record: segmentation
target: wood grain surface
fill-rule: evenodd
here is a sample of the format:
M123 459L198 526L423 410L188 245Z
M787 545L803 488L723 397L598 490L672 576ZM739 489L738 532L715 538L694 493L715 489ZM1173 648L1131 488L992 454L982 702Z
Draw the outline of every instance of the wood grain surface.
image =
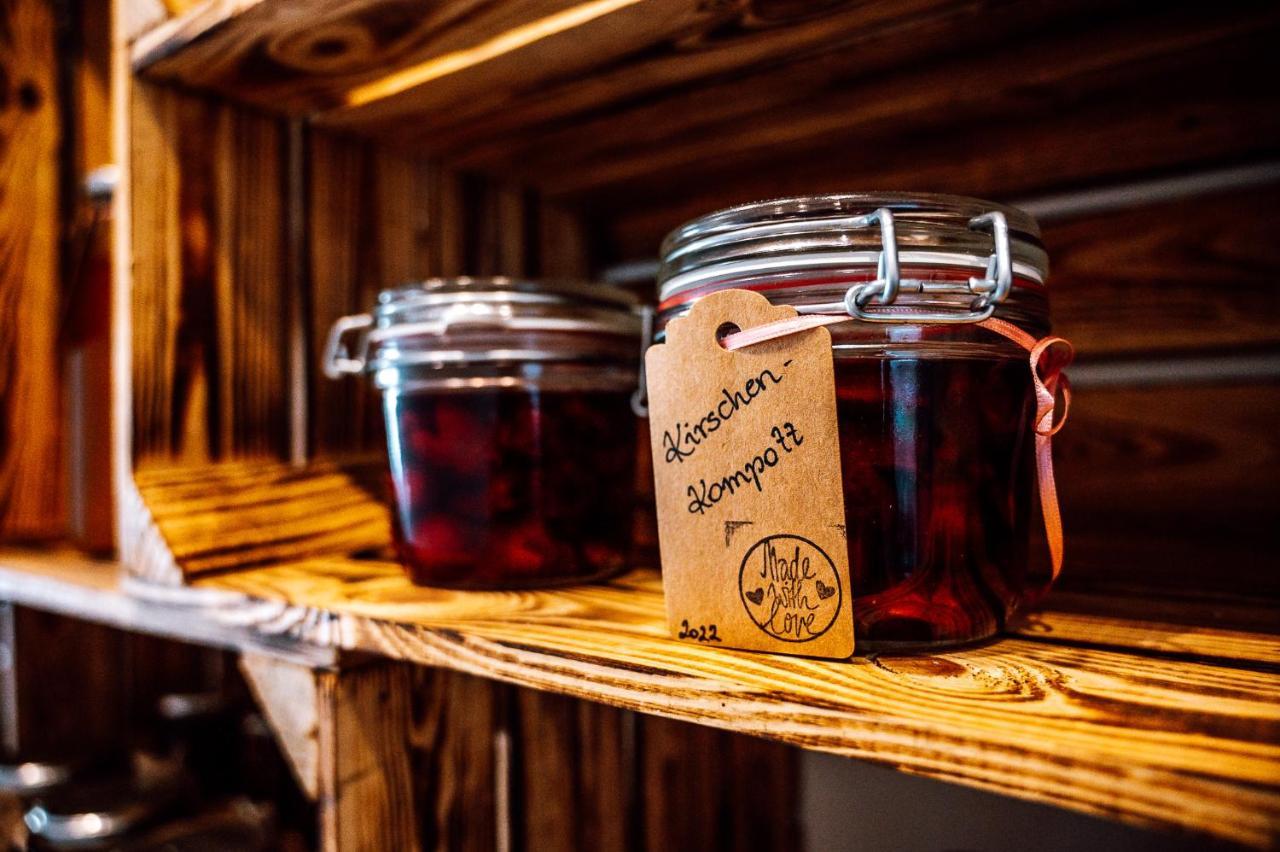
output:
M378 449L386 445L379 398L362 376L331 380L318 373L323 346L333 322L341 316L372 310L379 291L417 280L436 272L441 262L443 237L436 234L441 201L437 170L424 160L379 150L367 140L313 129L307 136L307 301L309 307L307 368L312 372L309 397L310 449L313 456L328 457Z
M284 457L288 445L287 326L288 310L284 274L284 130L279 121L138 82L134 87L131 107L132 289L132 381L135 466L178 459L191 462L240 457Z
M409 734L411 714L410 667L376 660L363 666L315 672L316 686L319 775L320 847L323 852L378 852L392 849L413 852L421 848L414 806Z
M381 494L383 475L381 463L345 466L320 462L302 470L283 463L238 462L199 468L140 471L135 481L158 534L170 545L172 562L186 578L222 570L243 568L247 564L270 564L303 552L315 556L385 551L390 545L390 518ZM122 543L122 559L128 564L146 565L154 555L133 550L145 546L136 540ZM163 574L150 571L153 578Z
M508 847L511 836L510 809L505 803L510 787L510 764L500 757L499 738L507 725L508 688L483 679L463 676L450 671L419 668L413 669L411 736L415 801L418 809L423 849L489 852Z
M1059 620L1051 610L1026 623L1018 635L981 648L921 658L880 657L835 664L709 649L668 639L658 576L642 571L606 585L522 593L462 593L411 586L396 563L341 553L370 542L342 541L343 513L372 514L381 507L371 493L324 466L312 476L294 472L278 486L259 464L154 473L140 483L157 526L172 540L177 564L218 569L195 579L198 587L236 592L225 617L254 620L248 600L275 602L258 616L274 631L302 640L360 650L842 753L1134 821L1179 825L1256 843L1274 833L1280 813L1280 717L1275 700L1280 692L1280 647L1272 634L1116 618L1075 610Z
M1130 356L1161 357L1199 352L1239 352L1280 345L1280 292L1275 285L1280 268L1280 246L1275 239L1275 211L1280 208L1280 187L1274 185L1199 196L1171 202L1139 205L1127 210L1081 217L1044 226L1042 238L1051 260L1051 305L1055 331L1073 341L1079 358L1089 360Z
M136 45L140 62L167 52L148 72L275 109L320 110L315 121L371 134L388 146L537 186L550 198L568 199L603 220L619 257L652 255L662 234L689 217L729 204L771 196L870 187L952 191L999 198L1111 179L1136 171L1172 169L1273 153L1280 135L1274 90L1276 13L1267 7L1150 7L1141 3L1036 5L974 2L836 3L813 8L679 2L581 4L599 15L531 41L504 42L499 36L570 4L452 4L448 10L405 10L386 2L331 2L301 32L289 16L290 0L268 0L237 16L234 4L209 4L190 13L205 24L170 22ZM425 63L429 75L405 89L403 71ZM497 38L503 50L476 50Z
M1073 399L1071 421L1055 441L1058 477L1067 541L1063 587L1107 593L1148 589L1166 593L1191 593L1224 599L1248 597L1262 605L1280 600L1277 547L1280 524L1280 482L1273 473L1280 458L1280 437L1273 426L1280 415L1280 381L1267 381L1079 388Z
M166 588L140 584L127 575L118 562L89 558L73 550L16 548L0 548L0 599L25 607L140 634L230 650L246 651L317 667L334 665L342 657L334 648L296 641L288 635L288 628L274 632L265 628L267 612L246 613L249 624L242 618L218 618L211 614L238 609L247 602L240 596L228 597L216 591ZM278 612L282 607L269 605Z
M351 90L436 58L471 49L497 35L572 8L575 0L541 0L517 4L477 0L439 5L386 4L372 0L325 0L319 3L302 0L215 0L194 5L188 12L160 24L133 42L134 68L145 68L154 76L194 87L244 93L261 106L302 114L343 102ZM605 7L629 5L615 2Z
M1110 633L1111 642L1135 642L1133 648L1103 648L1052 636L1050 614L1032 632L974 649L920 657L878 657L826 662L708 649L667 638L657 575L640 572L603 586L525 593L457 593L411 586L393 563L316 560L209 577L198 584L290 604L296 635L629 708L869 759L911 771L1145 824L1178 826L1263 845L1280 829L1280 690L1274 644L1261 637L1230 651L1221 644L1230 638L1150 625ZM1219 660L1202 662L1188 647L1207 651ZM1150 653L1154 644L1178 653ZM1168 633L1168 645L1152 638Z
M56 81L54 8L45 0L10 0L0 7L0 539L46 539L61 534L66 523L61 451L58 327L60 288L58 253L61 224L59 208L59 105Z

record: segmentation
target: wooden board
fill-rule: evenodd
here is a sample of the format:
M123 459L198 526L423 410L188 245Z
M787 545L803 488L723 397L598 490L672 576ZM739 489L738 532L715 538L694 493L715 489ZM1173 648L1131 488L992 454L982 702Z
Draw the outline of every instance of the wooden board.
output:
M410 672L407 666L377 661L364 666L316 672L316 685L319 779L320 847L323 852L375 852L392 849L416 852L420 847L414 806L409 737L411 711Z
M154 75L280 109L312 113L316 122L370 134L389 146L537 186L549 197L572 201L607 223L617 257L652 255L662 234L685 219L733 203L776 195L879 187L951 191L1002 198L1149 171L1268 155L1280 139L1276 92L1264 82L1278 71L1272 45L1280 22L1269 8L1169 7L1157 11L1138 3L982 4L944 0L824 4L821 10L704 6L685 1L450 5L449 10L404 10L373 0L330 2L300 30L289 12L296 0L231 4L209 2L138 41L134 56ZM380 29L380 13L400 26Z
M1276 531L1280 528L1280 482L1274 474L1280 447L1274 424L1280 416L1280 380L1265 382L1080 388L1074 396L1070 423L1054 441L1067 541L1064 586L1104 593L1153 591L1166 594L1197 594L1221 599L1246 598L1273 604L1280 598Z
M237 457L284 457L288 446L287 332L288 302L284 281L284 130L278 121L141 83L133 86L131 107L132 293L132 381L135 466L177 459L194 462Z
M147 68L154 76L191 86L233 93L266 107L302 114L343 102L351 90L432 60L473 49L496 36L571 9L575 0L552 0L515 4L478 0L442 5L385 4L366 0L326 0L322 2L259 0L216 0L198 3L185 13L162 23L133 41L134 68ZM606 10L631 4L614 2L601 4ZM570 27L579 20L575 16L566 23Z
M252 618L253 628L234 618L220 621L209 613L239 607L243 599L229 599L221 593L188 589L163 589L141 585L126 576L119 563L88 558L72 550L1 548L0 553L0 601L133 632L207 646L252 652L315 666L333 665L340 658L333 648L298 642L289 636L287 620L278 631L261 629L265 610Z
M1051 260L1050 289L1054 331L1072 340L1082 361L1137 355L1160 358L1204 351L1235 351L1280 346L1280 246L1275 239L1275 211L1280 208L1280 186L1273 185L1134 207L1127 210L1081 217L1045 226L1042 237Z
M344 466L320 462L303 469L280 463L242 462L203 467L142 471L134 479L149 516L147 530L122 542L121 560L140 576L175 583L207 573L244 567L249 564L270 564L300 553L323 556L386 552L391 542L390 517L382 498L383 468L378 462Z
M1182 826L1259 844L1276 831L1280 796L1274 789L1280 721L1275 714L1280 641L1275 635L1207 627L1219 606L1143 600L1127 610L1158 614L1164 621L1126 619L1122 601L1103 601L1116 616L1077 596L1026 623L1019 637L982 648L921 658L882 658L829 663L709 650L677 643L665 635L658 578L642 572L604 586L526 593L454 593L411 587L392 563L319 561L219 576L201 584L246 593L248 597L195 590L174 590L166 605L113 596L104 590L100 562L71 577L65 573L75 560L4 554L0 597L47 607L74 608L78 615L128 627L273 652L342 645L652 713L767 736L809 747L856 755L918 772L1143 823ZM453 705L479 711L476 695L422 706L422 713ZM1271 624L1264 608L1252 623ZM1238 808L1228 820L1222 807Z
M61 224L59 209L59 105L56 81L54 8L44 0L13 0L0 8L0 145L0 540L53 538L64 530L65 520L61 448L58 331L60 280L57 255Z
M1254 842L1274 831L1280 818L1278 690L1280 645L1274 634L1109 617L1076 608L1063 619L1047 613L1024 625L1019 636L981 648L920 658L880 658L828 663L706 649L671 640L665 627L659 578L643 571L606 585L541 592L464 593L413 587L395 562L349 556L351 548L366 547L326 530L347 527L342 513L382 510L372 494L326 467L308 476L245 464L192 471L156 471L140 482L157 529L173 542L173 564L196 567L196 586L235 592L222 616L239 623L257 620L296 639L372 652L648 712L859 756L923 773L1145 823L1179 825Z
M506 694L491 682L446 671L415 669L413 675L413 714L411 730L414 789L424 849L488 852L504 848L499 838L510 839L510 813L498 791L509 788L509 765L500 758L498 739L505 723Z
M879 657L848 662L824 662L715 650L675 642L666 636L657 577L640 572L605 586L523 593L458 593L411 587L392 563L317 560L208 578L199 584L291 604L300 635L312 635L309 624L325 624L317 639L639 710L874 760L911 771L1150 825L1174 825L1257 844L1280 831L1280 723L1274 642L1263 659L1204 663L1180 654L1087 647L1038 630L1035 638L1009 638L985 647L918 658ZM1185 631L1173 628L1169 646L1187 649ZM1250 642L1240 653L1260 650Z

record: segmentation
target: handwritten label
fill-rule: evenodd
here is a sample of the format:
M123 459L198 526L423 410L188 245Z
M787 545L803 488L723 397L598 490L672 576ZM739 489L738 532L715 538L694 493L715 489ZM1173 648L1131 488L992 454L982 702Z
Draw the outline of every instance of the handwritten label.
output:
M707 296L666 327L666 342L649 348L646 364L661 555L669 625L675 638L754 650L842 658L853 654L853 632L830 333L823 327L729 352L718 342L717 331L728 325L743 329L796 315L793 308L773 305L759 293L732 289Z

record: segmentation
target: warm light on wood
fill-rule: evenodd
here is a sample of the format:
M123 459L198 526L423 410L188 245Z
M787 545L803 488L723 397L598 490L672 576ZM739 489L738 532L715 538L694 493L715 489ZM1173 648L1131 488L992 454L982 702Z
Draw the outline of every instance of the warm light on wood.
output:
M643 0L594 0L512 29L476 46L431 59L366 85L351 90L344 98L346 107L357 107L398 94L412 88L483 63L551 36L583 25L593 20L638 3Z

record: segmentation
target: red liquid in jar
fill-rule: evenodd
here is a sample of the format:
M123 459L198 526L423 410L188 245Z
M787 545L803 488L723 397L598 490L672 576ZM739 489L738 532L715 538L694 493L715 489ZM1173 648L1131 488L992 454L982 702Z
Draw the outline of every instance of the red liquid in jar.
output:
M956 644L987 637L1001 629L1012 614L1047 590L1048 572L1029 567L1036 475L1031 419L1035 402L1026 363L1020 359L973 358L885 359L836 357L835 365L845 505L857 643L886 648Z
M386 394L397 547L414 583L462 588L504 588L531 587L601 578L624 568L633 521L636 420L630 406L630 391L548 391L528 388Z

